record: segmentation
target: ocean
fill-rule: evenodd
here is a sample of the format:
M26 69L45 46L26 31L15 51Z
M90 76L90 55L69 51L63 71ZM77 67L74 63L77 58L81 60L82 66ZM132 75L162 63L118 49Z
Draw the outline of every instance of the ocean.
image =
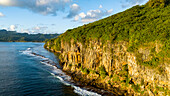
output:
M0 42L0 96L100 96L100 94L88 91L84 88L81 88L72 83L71 77L65 74L61 69L57 56L43 48L44 43L23 42Z

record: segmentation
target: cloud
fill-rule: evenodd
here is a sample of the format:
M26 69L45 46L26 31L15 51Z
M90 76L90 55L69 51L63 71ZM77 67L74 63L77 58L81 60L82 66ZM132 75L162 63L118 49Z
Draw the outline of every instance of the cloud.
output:
M4 29L10 31L16 31L19 25L15 24L17 25L4 26L6 25L0 25L2 28L0 29Z
M148 1L149 0L121 0L122 6L122 8L126 8L132 6L139 5L144 3Z
M10 25L9 30L12 31L16 31L17 28L19 28L15 25Z
M103 8L102 4L101 6L100 4L99 8Z
M22 29L18 32L22 33L35 34L41 33L44 34L48 34L49 32L48 31L48 27L46 26L37 26L30 28L26 29Z
M20 33L26 33L30 34L31 33L29 29L21 29Z
M48 14L57 15L57 11L64 11L65 8L67 4L68 4L72 1L70 0L0 0L0 6L12 7L16 7L23 8L30 10L33 12L38 13L45 15L50 15Z
M75 4L73 4L70 6L70 10L68 16L67 14L67 18L72 18L77 15L80 10L81 10L79 5Z
M79 21L77 20L81 19L81 22L91 22L99 19L103 17L104 16L110 15L112 13L113 9L107 10L102 10L96 9L98 10L91 10L86 13L86 14L83 12L78 15L75 16L74 21Z
M34 27L31 29L39 31L47 29L49 27L43 27L45 26L41 27L38 26Z
M5 15L4 14L0 12L0 17L4 17Z

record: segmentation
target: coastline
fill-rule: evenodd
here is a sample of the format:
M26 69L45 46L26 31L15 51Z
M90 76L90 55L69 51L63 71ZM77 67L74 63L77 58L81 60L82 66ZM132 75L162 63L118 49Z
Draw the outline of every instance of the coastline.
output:
M50 74L57 78L63 83L68 86L71 86L74 90L74 92L81 95L81 94L85 94L82 96L86 95L84 96L104 96L102 95L107 96L114 95L106 91L98 89L94 87L90 86L86 86L82 83L74 81L73 76L74 75L72 75L67 72L62 70L62 68L63 67L60 64L62 63L59 63L60 67L61 66L61 68L57 67L56 63L53 62L53 60L51 60L42 55L35 53L30 51L30 48L26 49L28 50L25 50L26 53L23 54L30 54L28 55L35 56L42 58L42 61L40 61L41 63L54 68L55 69L57 73L53 72L55 73L52 73ZM57 55L57 54L51 51L49 52L51 52L55 55ZM49 51L48 49L47 51ZM28 53L26 52L28 51Z
M63 70L63 72L67 74L67 75L71 77L72 78L70 79L74 81L72 82L76 85L75 86L81 87L79 88L85 88L85 90L92 92L94 92L100 94L102 96L117 96L118 94L119 93L114 93L110 91L110 92L104 89L105 88L100 88L96 86L92 85L89 85L91 84L87 81L86 83L86 80L82 81L77 80L80 78L83 78L81 76L77 76L76 74L68 72ZM73 81L70 81L70 83L71 82Z
M74 84L74 85L84 89L91 92L94 92L101 95L102 96L121 96L125 94L123 93L127 94L128 94L128 93L117 88L116 87L112 90L108 90L102 87L98 87L101 85L97 86L93 85L92 82L87 81L87 79L82 77L83 76L80 76L84 74L79 75L75 73L70 72L72 71L67 71L63 70L63 65L61 61L60 60L61 59L58 59L59 61L60 67L61 65L61 70L67 75L71 77L71 80L69 82ZM45 48L47 51L51 52L57 56L58 57L61 52L57 51L58 52L55 52L51 50L49 50ZM83 78L84 80L82 81L78 79Z
M105 90L109 92L113 95L121 95L119 96L126 95L154 95L150 92L158 92L154 94L163 94L159 90L158 88L165 88L161 86L166 86L167 89L165 89L165 94L168 94L168 81L166 76L168 76L168 73L164 73L167 74L167 75L163 77L162 78L163 74L159 74L158 70L139 64L137 60L136 54L131 53L127 51L127 47L128 43L126 42L118 42L111 46L112 45L108 43L108 45L99 46L99 43L95 43L98 41L92 43L88 46L93 45L93 47L84 48L81 43L77 43L75 44L71 43L71 47L68 43L65 43L61 42L61 52L55 49L51 45L50 47L50 43L46 43L46 47L45 45L44 48L54 53L59 53L60 65L63 67L62 70L71 76L72 79L77 83L77 82L84 86L90 86L91 89L96 88L100 90L95 92L103 94L101 90ZM156 80L152 79L153 73L156 77L157 75L156 79L161 79L162 81L157 82ZM139 51L143 54L152 54L145 51ZM167 64L166 66L164 67L169 68ZM158 87L158 84L161 84L160 87ZM142 48L142 50L147 50L144 48ZM157 43L155 43L156 47ZM97 50L95 49L98 48ZM107 48L106 50L104 49ZM153 82L150 81L152 80ZM154 91L157 90L159 91Z

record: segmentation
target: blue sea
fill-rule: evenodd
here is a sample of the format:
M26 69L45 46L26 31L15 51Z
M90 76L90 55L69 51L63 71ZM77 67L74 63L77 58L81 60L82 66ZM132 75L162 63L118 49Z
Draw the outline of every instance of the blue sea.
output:
M86 89L75 86L72 82L71 77L67 75L61 70L61 66L59 64L57 56L43 48L44 43L21 42L20 42L0 42L0 96L82 96L95 96L100 95L96 93L88 91Z

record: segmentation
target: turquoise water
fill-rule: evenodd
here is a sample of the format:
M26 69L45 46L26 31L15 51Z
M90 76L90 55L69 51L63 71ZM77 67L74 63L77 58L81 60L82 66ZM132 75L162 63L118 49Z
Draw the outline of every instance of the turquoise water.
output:
M57 77L57 75L64 75L65 77L63 78L67 78L71 79L68 77L63 74L65 73L60 72L61 70L49 65L56 65L59 69L60 67L58 63L57 58L54 54L49 52L43 48L44 43L29 43L9 42L0 42L0 96L75 96L79 95L75 92L75 88L67 85L63 83L62 78Z

